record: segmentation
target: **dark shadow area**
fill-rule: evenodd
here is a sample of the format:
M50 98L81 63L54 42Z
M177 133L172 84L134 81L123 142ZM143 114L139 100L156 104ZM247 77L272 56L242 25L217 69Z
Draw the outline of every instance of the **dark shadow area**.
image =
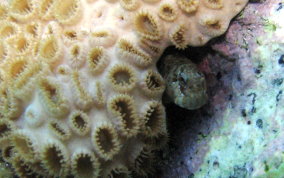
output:
M171 47L166 48L162 55L157 63L158 70L163 60L163 58L168 55L171 54L178 54L186 57L196 64L200 63L203 58L210 53L214 53L210 46L194 47L187 47L186 49L182 50L177 49L173 46L169 46Z
M201 108L196 110L189 110L182 108L178 106L173 103L162 103L165 105L167 118L167 125L169 136L168 150L164 150L158 153L159 155L160 163L157 167L157 171L153 178L165 177L164 174L165 174L164 170L171 168L166 165L171 164L183 166L184 162L173 163L177 160L183 160L178 158L183 153L183 147L189 147L187 145L194 145L199 136L203 137L207 134L203 126L209 124L209 119L212 115L209 108L209 105L207 104ZM169 46L164 52L157 64L158 69L160 70L163 63L163 58L170 54L176 54L184 56L189 59L196 64L201 63L204 58L209 54L213 54L215 52L209 46L199 47L189 47L184 50L178 50L173 46ZM189 175L192 173L188 172L187 174ZM185 137L188 139L183 139ZM194 151L194 146L192 148ZM165 96L162 97L165 98Z
M214 105L213 101L213 97L224 91L227 92L222 94L224 97L221 102L221 106L233 98L230 82L224 82L227 81L232 81L229 79L235 76L233 75L235 67L236 67L234 61L226 59L211 48L212 44L224 41L224 36L222 36L210 41L206 46L200 47L189 47L183 50L179 50L172 46L168 47L164 52L157 64L157 67L160 72L164 57L170 54L177 54L186 57L196 64L201 66L205 63L208 64L209 72L204 73L207 83L208 103L199 109L195 110L190 110L184 109L172 103L163 102L166 109L167 119L167 125L169 136L169 140L168 147L159 153L160 164L157 164L157 171L153 178L159 178L182 177L186 176L190 177L194 175L192 171L198 169L191 164L191 162L202 162L203 152L205 154L210 133L222 124L216 115L218 111ZM204 148L204 150L200 150L200 148ZM164 101L165 96L163 98Z

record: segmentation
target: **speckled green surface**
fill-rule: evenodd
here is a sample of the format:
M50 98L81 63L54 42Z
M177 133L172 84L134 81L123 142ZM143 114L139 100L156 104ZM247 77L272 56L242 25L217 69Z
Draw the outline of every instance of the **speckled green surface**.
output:
M280 155L275 155L263 163L265 164L264 173L263 173L259 176L255 176L258 178L283 178L284 176L284 158L283 160L284 156L282 152L282 156Z
M223 124L220 128L211 133L210 140L208 144L210 148L205 157L203 163L193 177L234 178L256 177L279 178L284 177L284 167L283 158L280 159L281 155L266 156L272 154L276 151L284 151L283 146L275 150L274 148L278 145L284 144L284 108L284 103L282 93L284 88L283 81L283 67L280 61L284 53L284 37L279 33L284 33L284 24L279 19L284 18L283 11L273 12L273 7L271 11L271 16L264 17L263 25L264 33L257 38L257 47L248 47L250 51L250 58L241 60L247 60L245 65L258 70L251 77L246 69L241 69L241 78L248 81L247 85L240 88L233 86L233 91L236 98L235 102L229 103L222 115ZM274 160L279 160L277 166L273 165Z

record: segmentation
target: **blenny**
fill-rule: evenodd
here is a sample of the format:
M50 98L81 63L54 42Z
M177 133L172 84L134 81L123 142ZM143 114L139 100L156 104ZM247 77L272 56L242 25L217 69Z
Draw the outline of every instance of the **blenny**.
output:
M198 109L207 103L208 98L207 93L206 81L204 75L191 60L181 55L176 55L170 54L163 59L161 66L160 71L166 82L166 96L168 100L183 108L190 110Z

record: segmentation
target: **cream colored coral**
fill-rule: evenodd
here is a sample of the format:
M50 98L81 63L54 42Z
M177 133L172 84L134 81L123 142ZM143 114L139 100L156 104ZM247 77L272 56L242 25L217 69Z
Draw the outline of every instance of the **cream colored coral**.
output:
M152 160L155 150L160 150L167 141L167 134L164 108L161 103L161 96L165 88L165 83L154 65L165 48L172 44L181 49L189 45L194 46L204 45L210 39L225 32L231 19L244 7L248 0L220 0L216 1L202 0L86 0L3 0L0 4L0 86L0 144L6 161L10 162L19 176L24 177L39 175L64 177L71 174L77 177L104 177L129 176L138 174L145 176L152 172Z

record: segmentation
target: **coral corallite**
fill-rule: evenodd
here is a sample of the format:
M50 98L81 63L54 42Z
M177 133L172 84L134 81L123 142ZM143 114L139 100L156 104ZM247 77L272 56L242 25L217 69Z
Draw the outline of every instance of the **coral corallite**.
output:
M166 47L172 44L181 50L187 46L200 46L205 44L208 40L225 32L231 19L244 7L248 0L61 0L2 0L0 4L0 114L0 146L3 159L10 163L19 177L34 177L40 175L55 177L64 177L70 175L77 177L112 177L138 175L145 176L152 171L151 166L155 150L159 150L167 140L167 134L164 108L161 103L161 96L165 88L164 80L157 71L155 64L161 54Z

